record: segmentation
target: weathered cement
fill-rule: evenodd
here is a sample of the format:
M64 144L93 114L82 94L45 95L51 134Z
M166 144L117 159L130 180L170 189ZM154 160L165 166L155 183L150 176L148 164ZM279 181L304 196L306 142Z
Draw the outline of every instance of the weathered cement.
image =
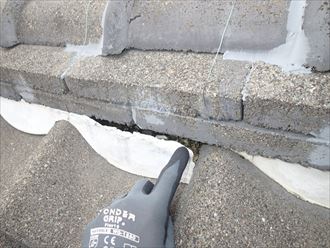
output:
M330 138L328 134L322 134L323 130L330 127L330 102L329 98L330 92L330 73L316 73L305 75L299 75L283 73L280 67L263 64L254 65L248 81L245 86L244 117L244 121L257 126L279 129L314 135L329 141Z
M159 111L167 111L186 116L209 118L219 120L240 120L242 116L241 109L241 92L246 76L249 72L249 64L244 62L226 61L219 57L209 78L210 67L213 59L213 55L189 53L134 51L130 51L121 55L104 58L100 57L87 58L77 61L72 68L67 72L65 80L70 91L76 96L103 100L118 104L142 107Z
M18 24L21 12L23 9L26 2L26 0L1 0L0 3L0 16L1 14L0 23L0 46L3 47L10 47L15 45L19 43L19 40L17 36L17 24Z
M34 99L33 101L26 99L27 102L35 103L59 109L74 113L86 115L91 117L93 116L99 119L106 120L117 123L122 124L126 124L130 125L134 123L133 119L132 108L125 106L97 100L93 100L85 98L79 98L69 94L61 96L47 93L40 91L34 91Z
M307 6L305 10L304 23L303 28L308 39L310 47L310 49L307 60L307 64L311 65L315 69L319 71L330 71L330 24L329 20L330 16L330 4L329 0L307 0Z
M328 74L312 74L305 76L285 75L270 67L263 65L253 69L251 75L247 76L251 71L248 63L218 60L208 81L209 70L213 55L191 53L131 51L118 56L85 58L76 57L72 61L72 55L66 53L60 48L21 45L9 50L2 49L0 69L1 73L1 95L18 100L22 98L26 101L45 105L119 123L127 124L138 123L142 128L189 138L210 144L215 144L254 154L278 158L291 162L296 162L322 169L329 169L329 131L326 127L321 130L321 134L314 132L313 135L318 136L320 140L315 139L311 136L276 130L272 125L277 122L268 121L270 129L257 127L241 122L232 122L227 120L242 120L242 93L245 104L272 96L273 106L269 103L270 109L263 115L280 120L283 125L291 118L297 122L297 115L288 117L287 113L291 108L307 116L306 121L301 118L298 127L317 129L329 109L326 104L327 89L326 82L316 78L321 75L321 79ZM291 94L297 79L302 80L304 89L299 89L300 95ZM253 90L257 93L255 98L249 98L249 80L258 83ZM255 109L263 107L262 103L251 110L250 105L245 105L245 119L249 121L250 113ZM20 74L29 79L24 86L16 81ZM281 82L272 88L273 82L269 78L277 76ZM280 111L279 104L288 111ZM300 131L306 129L287 129ZM317 121L311 121L310 115ZM263 85L266 79L269 84ZM282 102L277 99L287 99ZM276 109L278 116L274 115Z
M21 45L9 50L1 49L1 81L8 82L13 82L18 92L22 92L25 88L41 90L58 94L65 93L70 90L75 96L107 101L117 104L139 106L164 111L169 111L183 115L222 120L241 120L242 116L241 105L241 92L245 78L249 71L249 64L244 62L226 61L219 58L216 63L211 74L209 75L210 68L213 56L205 54L162 52L151 52L131 51L122 55L105 58L100 57L84 58L72 60L72 54L66 53L60 48Z
M177 248L186 247L328 247L330 243L330 238L329 234L330 224L329 220L330 210L302 201L289 193L279 185L266 176L253 165L236 154L225 149L208 146L203 146L201 150L201 156L197 163L192 180L183 192L177 204L175 215L176 244Z
M271 130L252 126L242 122L210 121L197 118L186 117L168 113L152 111L145 109L135 109L135 122L141 128L188 138L209 144L218 145L238 151L245 151L252 155L259 155L267 157L277 158L294 163L299 163L304 165L326 170L330 170L330 145L329 141L311 138L307 136L276 130Z
M5 232L19 242L23 242L30 247L81 247L81 235L86 224L96 216L96 211L107 205L115 198L128 192L133 185L140 177L122 171L114 167L93 151L75 128L67 122L57 122L48 135L42 138L39 145L31 155L21 165L22 169L17 178L7 174L10 190L0 191L0 232ZM8 133L9 139L12 132L19 132L14 130ZM7 162L1 165L7 168ZM1 145L1 149L7 148Z
M187 51L189 50L201 52L215 52L219 45L220 39L229 15L233 3L229 1L147 1L140 0L129 1L126 0L119 3L110 3L107 10L108 13L106 21L112 27L105 30L105 37L112 37L105 40L103 52L110 54L118 54L125 48L131 47L148 50L154 49L179 50ZM236 3L230 23L224 41L222 51L229 49L269 49L279 45L285 41L286 33L286 24L288 1L274 0L263 3L259 1L244 1L238 0Z
M39 104L50 107L74 113L85 115L92 117L93 116L99 119L106 120L117 123L130 125L134 123L133 119L132 108L130 107L114 104L109 103L104 101L93 100L85 98L77 98L71 94L61 95L53 94L45 92L38 90L33 90L33 92L28 92L22 91L18 92L13 88L11 84L0 82L0 95L7 98L18 101L22 99L27 102L32 103Z
M289 162L298 163L318 168L325 170L329 170L329 144L324 140L315 139L307 136L255 127L242 122L229 122L209 121L198 118L194 118L177 115L166 112L159 112L152 110L114 104L107 102L75 97L69 94L60 96L39 91L34 91L32 100L28 98L24 98L25 94L21 93L23 98L28 102L37 103L71 112L92 116L112 122L124 124L136 124L141 128L188 138L205 143L219 145L239 151L244 151L254 155L262 155L266 157L280 158Z
M102 35L102 25L101 27L102 18L106 3L106 0L73 0L67 1L63 0L55 1L48 1L32 0L27 3L22 12L20 18L17 28L17 33L20 43L29 44L59 46L63 46L67 44L84 44L85 34L85 29L87 28L88 31L86 43L98 43ZM88 8L88 23L86 27L86 9ZM89 7L87 7L89 2L90 2Z
M67 89L61 78L61 75L69 65L70 54L64 53L62 48L57 48L38 46L19 45L12 49L0 49L0 67L1 81L11 83L13 83L18 92L23 91L27 91L35 89L41 89L48 92L52 92L58 94L64 93Z

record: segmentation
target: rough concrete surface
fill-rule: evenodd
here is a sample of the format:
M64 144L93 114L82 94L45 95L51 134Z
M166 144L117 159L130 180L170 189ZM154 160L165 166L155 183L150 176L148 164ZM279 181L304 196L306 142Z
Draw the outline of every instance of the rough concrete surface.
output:
M220 56L209 77L209 72L213 59L213 55L190 53L162 52L130 51L121 55L104 58L100 57L82 59L77 61L67 74L65 80L70 91L77 96L103 100L119 104L137 106L162 111L167 111L186 116L209 118L220 120L241 120L241 92L246 76L249 72L249 64L245 62L231 61L224 61Z
M19 241L15 240L15 238L0 230L0 247L7 248L31 248L29 247L21 241Z
M231 151L209 146L203 146L201 152L201 156L196 166L191 183L186 187L177 204L175 215L176 244L178 248L183 247L329 247L330 243L330 210L302 201L289 193L265 175L250 163Z
M20 43L40 45L63 46L67 44L84 44L85 38L85 31L87 27L87 37L86 44L91 43L98 43L101 37L103 29L101 25L103 13L105 9L106 0L72 0L68 1L62 0L53 1L41 0L32 0L27 3L20 16L20 20L17 27L17 33ZM86 12L88 9L87 24L86 21Z
M27 170L26 161L29 157L35 150L38 146L43 136L39 136L27 134L16 130L12 127L0 116L0 205L3 206L4 201L3 197L6 193L6 192L10 191L15 184ZM16 237L10 235L2 230L1 224L4 220L0 217L0 248L29 248L22 240L16 240ZM0 211L4 209L1 207Z
M119 53L121 49L130 47L148 50L155 49L160 49L205 52L215 52L218 48L221 36L226 24L232 5L232 1L149 1L138 0L134 1L124 1L121 3L110 3L107 10L107 24L114 26L105 31L105 37L112 37L105 40L103 51L109 53ZM225 38L222 50L231 49L270 49L284 43L286 35L286 25L288 1L274 0L265 2L255 1L246 1L238 0L236 3ZM122 28L118 30L113 23Z
M18 93L22 91L31 91L34 89L41 89L48 92L52 92L58 94L64 93L67 89L61 78L61 75L69 65L71 55L63 52L63 49L59 48L39 46L19 45L12 49L0 49L0 69L1 81L14 84L14 86Z
M81 236L84 226L96 216L96 211L107 205L115 198L127 192L140 177L124 172L114 167L93 151L75 128L65 121L57 122L49 134L43 137L38 146L25 162L17 180L10 176L8 181L11 185L10 191L0 191L0 230L8 237L13 237L18 243L22 242L30 247L80 247ZM1 161L3 167L8 167L6 161ZM1 146L1 150L8 148Z
M307 4L304 17L304 21L303 28L308 39L310 50L307 59L307 64L312 65L316 70L321 71L330 71L330 24L329 20L330 16L330 4L329 0L307 0Z
M27 159L34 151L38 146L43 136L32 135L17 131L12 127L0 116L0 156L0 192L3 192L7 190L12 186L12 182L27 168L25 163Z
M315 73L304 75L299 75L284 73L279 67L265 64L254 65L248 81L245 86L245 90L246 98L244 102L244 121L262 127L280 129L314 135L329 141L329 134L322 130L330 129L330 73Z

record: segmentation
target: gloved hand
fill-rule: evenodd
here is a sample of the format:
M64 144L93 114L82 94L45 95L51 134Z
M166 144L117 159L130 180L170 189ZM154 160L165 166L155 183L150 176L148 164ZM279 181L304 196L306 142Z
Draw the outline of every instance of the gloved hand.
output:
M155 185L148 180L142 180L136 183L129 193L121 198L117 199L109 206L100 211L99 215L86 227L83 239L83 248L92 248L96 247L105 248L119 247L124 248L144 248L175 247L174 238L173 226L169 212L170 205L181 178L183 172L189 160L189 151L184 147L180 147L175 152L168 163L162 171Z

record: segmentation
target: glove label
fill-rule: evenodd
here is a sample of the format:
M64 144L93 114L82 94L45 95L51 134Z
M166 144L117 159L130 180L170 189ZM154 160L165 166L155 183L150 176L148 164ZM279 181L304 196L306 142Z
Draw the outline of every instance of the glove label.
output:
M111 248L115 247L117 242L117 238L123 238L127 240L123 247L133 248L137 247L128 242L140 243L140 236L137 235L128 231L124 230L126 225L129 225L136 222L136 215L129 211L119 208L103 208L99 213L101 218L101 222L99 226L94 228L90 229L90 235L89 248L99 247L100 243L105 244L100 246L102 247Z
M91 236L94 236L102 234L108 234L122 237L137 243L141 242L140 241L140 237L136 235L121 229L110 228L102 227L97 227L99 228L95 228L91 229Z

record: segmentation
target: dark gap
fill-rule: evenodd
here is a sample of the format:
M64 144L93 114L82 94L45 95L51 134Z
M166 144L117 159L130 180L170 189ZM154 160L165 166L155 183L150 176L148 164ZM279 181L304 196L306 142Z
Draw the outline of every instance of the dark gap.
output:
M65 95L69 93L69 89L66 82L65 78L63 78L61 79L64 89L63 94Z
M140 14L138 15L137 15L129 19L129 24L138 18L142 17L141 16Z
M120 124L113 122L107 121L109 120L100 119L94 116L89 117L97 122L101 124L101 125L114 127L120 130L132 133L134 132L138 132L143 134L150 135L154 137L159 136L166 136L167 140L171 140L176 141L187 147L193 151L194 155L194 162L196 162L199 156L199 151L203 143L186 138L176 136L157 132L151 130L139 128L136 124L130 125L124 124Z
M244 102L242 98L241 101L241 121L245 120L244 119L244 106L245 108L244 103Z

